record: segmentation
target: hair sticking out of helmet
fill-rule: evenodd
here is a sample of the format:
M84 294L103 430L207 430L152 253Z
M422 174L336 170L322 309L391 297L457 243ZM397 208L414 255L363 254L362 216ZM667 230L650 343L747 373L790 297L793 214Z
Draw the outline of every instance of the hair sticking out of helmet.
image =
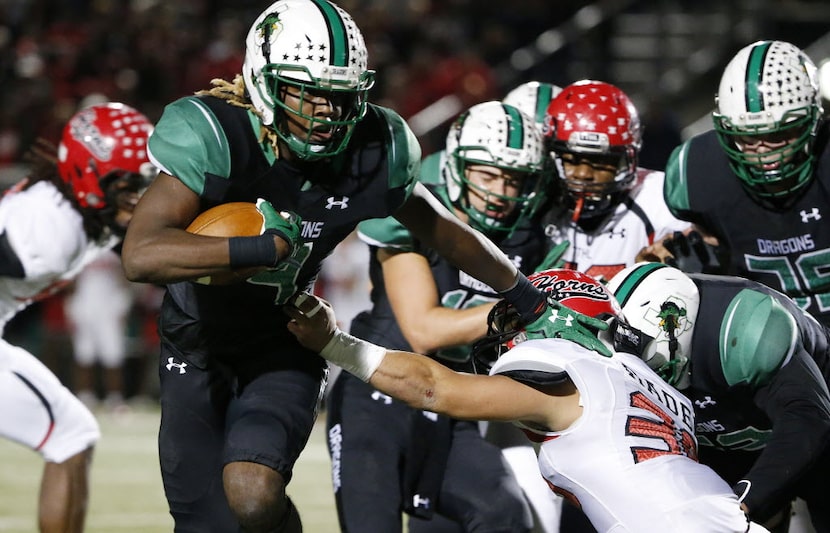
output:
M467 214L470 225L484 233L511 233L525 220L533 216L544 200L546 184L544 170L545 164L541 134L531 119L517 108L497 101L476 104L458 117L447 135L442 171L450 204ZM474 173L474 168L479 170L479 174Z
M344 150L358 121L364 117L367 107L367 93L374 82L374 71L368 69L368 53L362 34L350 15L336 5L326 0L278 0L265 9L252 24L246 39L246 50L243 68L243 79L252 104L264 125L269 126L297 157L308 160L330 157Z
M532 284L547 294L548 299L556 301L568 308L585 315L603 320L617 319L624 320L620 306L614 296L601 282L590 276L578 271L567 269L551 269L534 273L528 277ZM477 373L486 373L499 356L526 340L526 331L518 314L509 303L503 300L495 305L488 315L488 334L473 345L472 355ZM603 341L610 343L610 338Z
M688 370L695 324L699 308L700 296L696 285L686 274L677 269L661 263L638 263L621 271L609 281L608 286L619 301L626 319L626 323L618 324L614 333L615 349L639 355L653 369L672 385L680 389L689 387L689 374Z
M731 167L748 191L757 198L779 204L795 196L807 186L813 178L816 159L813 148L823 113L816 66L806 54L794 45L781 41L759 41L742 48L728 64L723 73L716 98L716 109L713 113L714 126L722 147L729 158Z
M633 185L637 175L638 157L642 142L642 130L638 112L629 98L622 90L608 83L590 80L583 80L567 86L552 100L547 110L544 131L546 145L553 159L560 177L564 182L565 201L573 212L572 219L577 220L604 217L613 211ZM585 164L593 170L589 175L575 173L576 169ZM601 172L609 177L601 180L596 177Z
M70 118L64 128L58 150L57 168L61 179L69 185L80 206L84 208L101 209L107 207L107 196L106 185L109 180L127 176L134 181L136 177L140 177L144 187L155 174L155 169L148 159L147 148L147 139L154 128L148 118L131 107L120 103L103 103L82 109Z

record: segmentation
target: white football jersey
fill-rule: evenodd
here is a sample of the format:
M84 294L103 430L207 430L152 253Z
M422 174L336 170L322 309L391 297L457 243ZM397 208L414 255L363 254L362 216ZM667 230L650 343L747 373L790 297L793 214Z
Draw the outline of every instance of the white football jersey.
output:
M640 359L630 354L618 353L608 359L562 339L542 339L523 342L497 360L490 374L505 374L520 369L567 373L579 391L583 412L579 419L566 431L542 433L525 428L528 435L541 442L538 458L541 472L553 490L580 507L599 532L664 533L713 533L746 532L749 524L731 487L708 467L697 462L697 442L694 436L694 411L690 400L662 380Z
M618 205L614 213L594 231L586 232L575 223L568 212L553 214L546 220L545 233L556 244L566 240L571 243L563 256L565 267L586 273L597 279L607 282L618 272L635 263L635 258L641 249L676 231L683 231L690 227L690 223L675 218L670 212L663 198L664 173L640 168L635 186L629 194L629 198Z
M0 331L13 316L32 302L56 292L68 284L84 266L117 243L118 239L113 236L103 242L91 242L84 231L82 217L50 182L38 182L27 189L6 194L0 202L0 234L5 234L9 244L21 262L25 273L24 279L0 276Z

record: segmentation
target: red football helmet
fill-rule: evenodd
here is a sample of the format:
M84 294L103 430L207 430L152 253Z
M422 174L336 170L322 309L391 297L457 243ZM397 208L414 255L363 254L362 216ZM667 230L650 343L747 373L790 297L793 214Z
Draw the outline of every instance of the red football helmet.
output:
M614 85L600 81L584 80L568 85L549 104L545 118L544 133L547 147L556 165L560 178L564 180L568 199L573 203L574 219L605 215L614 209L634 183L637 172L638 156L642 143L642 130L638 112L626 94ZM584 159L601 161L603 165L612 168L616 165L616 171L612 181L603 183L566 176L563 165L563 155L575 162Z
M548 297L579 313L606 321L612 318L620 318L622 314L620 306L613 294L601 282L590 276L578 271L567 269L551 269L537 272L527 277L531 283L547 294ZM476 366L481 365L488 369L496 359L505 352L526 339L524 326L518 314L513 307L503 299L493 307L488 317L488 334L473 346L473 355Z
M119 103L104 103L85 108L73 115L64 128L58 150L58 172L63 181L69 184L79 204L85 208L101 209L107 206L106 196L101 181L108 177L130 174L140 175L148 179L155 173L148 159L147 140L154 127L145 116L129 106Z

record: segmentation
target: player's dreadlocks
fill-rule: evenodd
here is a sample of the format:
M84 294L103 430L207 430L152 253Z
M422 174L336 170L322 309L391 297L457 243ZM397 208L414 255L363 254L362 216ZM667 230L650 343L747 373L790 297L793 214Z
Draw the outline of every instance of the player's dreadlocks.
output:
M81 214L85 232L89 238L96 241L102 238L114 213L115 207L111 206L100 209L83 208L79 203L70 185L60 177L57 167L57 147L51 142L43 138L38 138L24 155L23 160L31 166L28 176L12 187L10 191L19 191L27 189L36 183L43 181L49 182L57 188L65 199Z
M231 105L244 108L258 114L247 94L243 78L241 74L237 74L231 82L218 78L210 80L213 88L196 92L196 95L209 95L226 101ZM258 141L260 144L267 140L272 147L277 157L279 157L278 136L274 130L261 124Z

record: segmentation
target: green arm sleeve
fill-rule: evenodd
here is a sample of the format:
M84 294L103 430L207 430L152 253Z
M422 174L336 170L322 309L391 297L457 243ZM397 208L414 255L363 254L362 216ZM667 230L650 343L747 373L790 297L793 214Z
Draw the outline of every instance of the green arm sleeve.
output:
M743 289L731 302L721 324L719 347L721 363L727 383L731 386L745 384L755 387L765 384L776 371L789 360L795 349L798 338L798 332L795 320L781 304L769 295L749 289Z
M185 97L168 105L148 141L148 147L152 161L163 171L178 178L189 188L199 195L203 192L206 173L222 176L229 176L231 162L228 142L223 129L214 114L198 97Z

